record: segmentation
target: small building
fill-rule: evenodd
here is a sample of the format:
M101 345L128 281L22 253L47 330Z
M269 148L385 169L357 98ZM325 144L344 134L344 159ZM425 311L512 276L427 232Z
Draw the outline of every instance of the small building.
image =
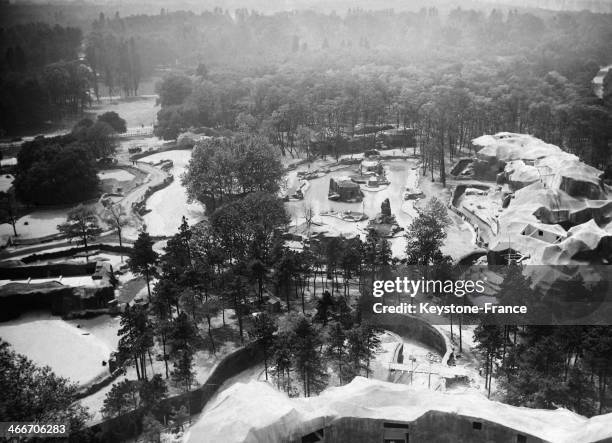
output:
M363 195L359 185L347 177L341 177L336 179L330 178L328 197L329 199L347 202L359 202L363 200Z
M268 313L279 313L281 310L281 299L275 296L269 296L267 301L266 302L265 306Z

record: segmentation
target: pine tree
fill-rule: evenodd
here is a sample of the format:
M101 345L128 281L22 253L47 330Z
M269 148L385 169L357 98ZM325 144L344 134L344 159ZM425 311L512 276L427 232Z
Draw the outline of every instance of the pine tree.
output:
M156 420L154 416L150 414L148 414L143 417L142 424L143 431L142 432L142 436L147 443L160 443L161 433L163 431L163 427L160 422Z
M268 362L272 354L274 342L274 335L278 329L278 328L273 318L267 312L262 312L253 318L253 326L250 334L253 339L257 341L260 348L264 356L264 365L266 382L268 379Z
M140 382L139 391L139 395L142 407L149 411L157 411L161 400L167 396L168 390L165 382L160 374L156 374L149 380L144 380Z
M297 322L293 330L294 335L292 346L294 364L297 372L301 378L304 395L309 396L314 393L320 392L326 386L327 374L325 371L319 350L321 345L321 340L317 332L313 327L309 320L304 317L300 317Z
M138 391L138 382L133 380L126 380L113 384L109 392L107 393L103 403L102 414L106 417L115 417L136 409L140 406L140 399Z
M280 331L275 337L273 347L272 362L273 372L277 382L277 387L289 393L291 392L291 373L293 366L292 353L293 333L290 331Z
M334 301L329 291L325 290L321 296L317 299L316 308L316 312L313 319L314 322L321 323L326 326L332 311L334 305Z
M194 352L200 339L197 327L193 322L186 312L181 312L176 317L172 323L169 336L169 342L172 346L173 352L185 351Z
M379 330L368 322L363 322L361 325L354 327L347 332L348 356L352 377L360 375L363 371L369 378L371 361L375 358L376 353L380 350L380 340L378 336Z
M180 350L178 356L175 360L174 365L174 369L171 374L171 377L175 384L183 390L183 392L188 392L195 381L195 373L193 369L193 353L189 350Z
M169 378L168 358L167 347L173 323L172 324L174 310L179 311L179 305L178 298L179 288L163 275L153 290L153 296L149 304L150 312L153 318L153 327L155 335L161 343L165 367L166 378Z
M127 306L120 319L120 328L117 333L119 337L118 352L120 360L124 364L133 360L136 368L138 380L147 379L146 360L148 356L152 369L152 360L150 354L150 349L153 345L153 326L148 317L147 309L141 305L136 305L132 307Z
M347 367L346 367L348 355L346 341L346 335L343 327L339 322L335 322L330 325L329 333L327 342L326 355L337 368L337 374L340 385L344 384L346 380Z
M158 254L153 249L153 241L144 227L140 232L138 237L134 244L132 252L128 261L129 266L131 271L145 277L146 281L149 299L151 298L150 279L155 273L155 266L158 261Z
M501 326L491 323L489 318L488 321L486 320L474 330L474 337L477 342L476 348L480 351L485 358L485 386L488 390L488 396L490 396L491 388L491 382L493 373L494 363L497 358L501 357L501 348L504 339Z

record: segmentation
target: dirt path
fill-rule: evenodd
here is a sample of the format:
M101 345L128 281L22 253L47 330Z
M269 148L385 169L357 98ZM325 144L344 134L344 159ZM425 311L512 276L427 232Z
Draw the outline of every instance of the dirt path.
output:
M120 161L119 165L130 166L135 167L147 175L143 183L130 191L127 195L122 198L119 202L129 216L132 222L125 230L125 237L129 239L135 239L137 235L137 231L141 223L140 217L132 212L133 205L145 198L146 193L149 188L160 185L169 175L160 169L148 163L136 161L134 165L126 161Z

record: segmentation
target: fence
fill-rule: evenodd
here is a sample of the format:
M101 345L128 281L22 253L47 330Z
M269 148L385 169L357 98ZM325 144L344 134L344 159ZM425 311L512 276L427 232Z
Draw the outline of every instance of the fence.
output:
M152 136L154 133L154 126L147 126L145 127L137 127L127 128L126 132L118 135L120 138L139 137Z

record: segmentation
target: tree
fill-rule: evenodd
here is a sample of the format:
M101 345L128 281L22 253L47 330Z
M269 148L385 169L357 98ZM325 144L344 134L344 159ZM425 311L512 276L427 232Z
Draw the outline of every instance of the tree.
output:
M150 308L150 312L153 318L153 325L155 336L161 341L165 370L166 378L169 378L169 374L167 345L172 326L173 308L178 307L178 292L179 290L175 284L163 275L155 286L153 296L149 302Z
M119 245L121 249L120 253L121 255L121 262L123 262L122 230L128 223L127 215L123 206L120 205L113 202L110 202L106 208L105 217L105 221L110 227L116 231L119 241Z
M501 328L496 324L492 324L489 322L484 322L474 330L474 337L477 342L476 348L480 351L485 358L485 386L488 390L488 396L490 396L491 388L491 382L493 373L494 361L501 356L500 351L504 338Z
M369 377L370 371L370 365L376 354L380 348L380 339L378 338L379 330L369 323L364 321L361 325L354 327L347 332L348 352L348 361L350 362L352 375L355 376L360 375L362 371L365 371L366 377Z
M75 125L71 134L76 140L74 144L89 150L94 158L99 158L106 157L115 153L118 143L115 129L105 120L109 120L116 125L121 125L110 118L103 120L99 118L95 123L88 119L84 119Z
M252 259L248 265L248 270L251 277L257 282L258 294L260 304L264 303L263 302L263 296L264 280L267 274L268 270L267 266L262 260L258 259Z
M251 259L267 260L269 255L276 230L286 225L289 219L282 201L274 195L264 192L253 192L244 197L226 204L217 209L210 218L210 222L213 233L219 241L219 245L224 251L229 260L239 260L248 263Z
M74 144L70 136L64 136L68 139L36 139L31 142L24 143L18 155L18 161L17 172L14 183L16 197L25 202L36 204L64 204L84 201L92 197L98 189L99 181L94 159L90 151L82 146Z
M244 317L248 312L248 308L245 302L249 287L248 282L248 278L245 274L245 269L240 263L225 273L223 277L225 281L224 286L224 294L231 302L238 321L239 332L241 343L244 341Z
M279 331L275 337L273 346L272 363L273 370L277 383L277 387L282 389L289 393L291 392L291 372L293 365L292 355L293 331Z
M71 431L77 431L83 427L89 418L88 410L73 401L79 387L67 379L55 375L49 366L41 367L36 365L26 357L16 353L12 350L7 342L0 340L0 393L0 421L35 422L68 422Z
M150 353L150 349L153 345L153 326L148 316L147 308L142 305L136 305L132 307L127 306L121 315L120 322L120 328L117 333L119 337L118 349L119 359L122 364L129 362L133 362L135 366L138 380L147 380L147 375L146 360L148 356L152 371L153 369L152 359Z
M303 211L303 217L304 217L308 233L308 239L310 239L311 231L311 227L313 223L313 220L316 214L315 213L314 209L310 206L304 206Z
M278 192L280 180L283 174L283 168L274 149L262 137L243 134L232 138L215 138L198 142L192 152L192 156L182 180L190 200L197 200L206 205L206 209L210 213L223 204L250 193L259 191L274 195Z
M150 379L141 381L139 388L139 396L142 407L149 411L156 411L158 408L161 400L167 396L168 390L165 382L160 374L156 374Z
M109 111L102 114L97 117L97 121L106 123L117 133L124 133L127 131L126 122L124 119L119 116L119 114L113 111Z
M163 431L163 427L160 422L156 420L152 414L148 414L143 417L142 426L143 428L142 435L146 442L151 443L160 443L161 433Z
M316 312L313 321L321 323L326 326L331 314L331 312L334 306L334 301L329 291L325 290L321 296L317 299L316 308Z
M183 392L188 392L195 380L195 373L193 370L193 353L189 350L181 350L178 354L178 356L174 363L174 369L171 374L172 379L175 383L175 384L181 388Z
M293 354L293 358L296 370L300 377L302 382L303 390L305 396L320 392L326 385L327 376L319 350L321 343L319 335L312 325L309 320L302 316L298 318L293 330L293 342L292 346Z
M406 236L407 241L406 252L409 264L430 265L434 262L437 257L441 255L440 249L446 236L445 228L450 222L446 209L439 200L432 198L407 229Z
M326 351L327 357L337 366L337 374L339 379L340 385L344 384L347 373L347 365L348 355L346 343L346 335L342 324L338 322L334 322L330 327Z
M180 353L184 351L190 354L194 354L199 338L197 326L189 317L186 312L180 312L175 319L172 325L169 335L169 342L172 347L172 357L180 357Z
M125 379L120 382L113 384L109 392L107 393L103 403L102 414L106 417L115 417L136 409L140 406L139 390L137 381Z
M58 225L58 230L63 234L68 237L71 242L76 237L84 246L86 257L86 261L88 261L88 250L89 242L95 239L102 231L98 224L98 219L92 208L88 206L79 205L68 213L66 222L62 224Z
M9 190L4 192L0 192L0 222L7 222L12 225L13 231L15 236L19 236L16 229L17 218L18 220L17 204L13 190Z
M144 276L146 280L149 300L151 298L150 279L155 273L155 266L158 261L158 254L153 249L153 241L144 227L139 233L138 237L134 244L128 263L130 270L136 274Z
M184 428L184 423L190 419L190 416L186 407L183 405L177 409L173 409L171 416L171 421L173 425L176 429L180 429L182 432Z
M187 76L176 74L172 74L165 77L156 85L156 91L159 95L162 107L182 104L191 92L193 87L191 79Z
M256 340L264 355L264 367L266 380L268 380L268 362L271 356L274 342L274 335L278 329L277 325L271 317L264 311L255 316L253 322L253 326L250 335Z

